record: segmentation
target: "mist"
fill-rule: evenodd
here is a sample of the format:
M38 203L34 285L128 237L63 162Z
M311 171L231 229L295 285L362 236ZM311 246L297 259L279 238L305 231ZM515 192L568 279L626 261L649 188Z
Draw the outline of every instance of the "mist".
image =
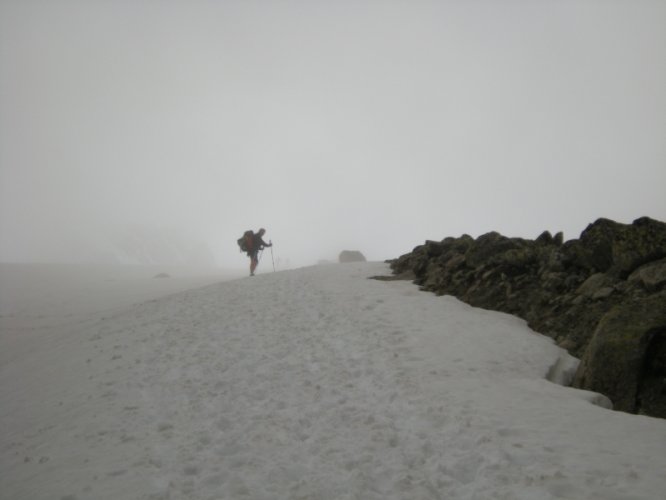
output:
M248 265L235 243L246 229L266 228L276 259L286 268L335 259L342 249L361 250L369 260L393 259L426 240L497 230L506 235L533 238L544 230L563 231L566 239L577 238L587 224L602 216L626 223L645 215L666 221L666 4L661 1L596 1L352 2L76 1L0 0L0 262L43 261L140 263L156 258L232 268Z

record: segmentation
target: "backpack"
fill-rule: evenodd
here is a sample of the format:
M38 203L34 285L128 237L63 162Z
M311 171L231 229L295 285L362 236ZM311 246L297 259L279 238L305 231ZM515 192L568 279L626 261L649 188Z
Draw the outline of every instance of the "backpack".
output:
M237 242L241 252L248 252L251 250L253 237L254 234L252 230L248 230L244 232L242 237L237 240Z

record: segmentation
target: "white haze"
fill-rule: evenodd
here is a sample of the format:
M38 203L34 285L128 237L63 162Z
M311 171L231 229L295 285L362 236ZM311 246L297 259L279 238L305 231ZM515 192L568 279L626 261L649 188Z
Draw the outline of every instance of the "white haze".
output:
M341 249L360 249L371 260L396 257L425 240L496 230L511 236L536 237L542 230L564 231L566 238L575 238L586 225L602 215L625 223L644 215L666 220L666 4L662 1L452 1L430 2L77 1L0 0L0 261L93 261L109 257L109 250L124 234L160 231L210 247L218 266L246 266L234 243L244 229L265 227L279 261L296 267L335 257Z

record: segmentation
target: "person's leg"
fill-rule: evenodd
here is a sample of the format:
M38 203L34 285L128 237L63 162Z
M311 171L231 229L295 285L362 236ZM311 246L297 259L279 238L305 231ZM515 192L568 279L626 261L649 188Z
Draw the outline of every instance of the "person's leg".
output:
M258 263L257 253L253 252L250 256L251 261L250 268L250 273L251 277L253 275Z

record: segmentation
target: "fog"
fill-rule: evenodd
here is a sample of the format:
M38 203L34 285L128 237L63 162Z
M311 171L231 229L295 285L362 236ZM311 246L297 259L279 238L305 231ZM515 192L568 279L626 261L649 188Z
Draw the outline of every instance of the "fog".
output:
M563 231L566 239L578 237L587 224L602 216L627 223L643 215L666 220L666 2L633 0L417 1L94 1L0 0L0 261L132 261L138 255L130 240L143 247L178 246L166 259L185 251L223 267L247 266L247 258L238 252L236 241L246 229L266 228L279 267L301 266L335 258L342 249L361 250L370 261L397 257L425 240L495 231L534 239L544 230Z

